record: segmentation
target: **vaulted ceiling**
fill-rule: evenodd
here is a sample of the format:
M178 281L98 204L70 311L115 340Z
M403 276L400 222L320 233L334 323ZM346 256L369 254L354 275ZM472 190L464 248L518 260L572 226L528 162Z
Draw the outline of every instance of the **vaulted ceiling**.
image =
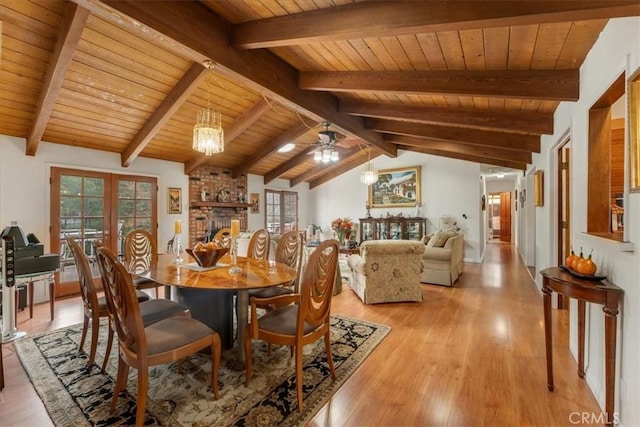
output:
M640 15L640 3L636 0L572 1L424 1L266 0L139 1L105 0L0 0L1 57L0 70L0 133L27 138L26 155L37 155L41 140L119 153L125 167L141 156L185 163L185 174L205 163L229 169L235 175L250 173L264 176L266 183L279 177L314 187L366 162L368 146L374 155L396 156L399 149L524 170L540 147L540 135L553 133L553 114L559 102L579 99L579 67L609 18ZM209 104L222 114L226 151L207 158L191 149L196 113ZM340 162L317 165L309 153L325 120L339 133ZM293 140L297 147L289 153L278 153L276 149ZM204 60L213 60L213 71L203 68Z

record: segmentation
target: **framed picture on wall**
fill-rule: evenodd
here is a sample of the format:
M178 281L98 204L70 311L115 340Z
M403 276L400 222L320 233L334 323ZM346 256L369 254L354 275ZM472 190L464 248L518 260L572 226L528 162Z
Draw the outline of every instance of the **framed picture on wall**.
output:
M413 207L421 204L421 188L420 184L421 172L421 166L403 168L383 170L379 170L377 182L369 186L368 204L371 208L392 207Z
M168 214L182 214L182 205L181 188L172 187L168 187L167 192L167 198Z
M250 197L251 209L251 213L260 213L260 208L259 210L260 204L260 197L258 193L251 193Z

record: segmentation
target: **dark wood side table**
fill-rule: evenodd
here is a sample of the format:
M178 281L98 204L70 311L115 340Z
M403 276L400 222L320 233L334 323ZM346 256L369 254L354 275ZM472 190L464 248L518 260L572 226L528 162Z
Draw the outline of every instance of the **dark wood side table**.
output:
M605 397L606 425L613 426L614 416L614 398L617 321L619 302L624 293L622 289L606 280L598 281L581 279L558 267L552 267L540 271L543 278L542 292L543 298L546 353L548 386L549 391L554 391L552 341L551 308L551 293L555 292L578 300L578 376L584 379L585 308L586 302L602 304L605 315Z

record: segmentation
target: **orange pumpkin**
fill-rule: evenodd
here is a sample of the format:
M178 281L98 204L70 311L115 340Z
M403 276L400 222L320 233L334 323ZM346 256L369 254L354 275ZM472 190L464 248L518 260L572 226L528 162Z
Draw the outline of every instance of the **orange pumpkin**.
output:
M580 261L584 260L582 248L581 246L580 251L580 255L575 257L573 261L570 265L568 265L569 268L575 271L577 271L577 265Z
M587 259L583 259L578 262L575 269L578 273L585 275L594 275L597 270L597 265L592 261L591 254Z
M570 268L572 268L572 266L575 261L578 257L574 252L572 248L571 253L565 260L565 265Z

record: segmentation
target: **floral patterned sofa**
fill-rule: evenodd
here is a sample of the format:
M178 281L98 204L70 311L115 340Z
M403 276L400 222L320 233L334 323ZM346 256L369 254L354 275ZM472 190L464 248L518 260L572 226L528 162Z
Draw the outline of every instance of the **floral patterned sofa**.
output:
M366 304L370 304L390 302L415 301L422 301L422 291L420 281L420 275L423 269L422 255L424 251L424 244L418 241L400 240L371 240L361 243L359 255L351 255L348 259L348 264L352 271L350 282L350 287L361 299Z

